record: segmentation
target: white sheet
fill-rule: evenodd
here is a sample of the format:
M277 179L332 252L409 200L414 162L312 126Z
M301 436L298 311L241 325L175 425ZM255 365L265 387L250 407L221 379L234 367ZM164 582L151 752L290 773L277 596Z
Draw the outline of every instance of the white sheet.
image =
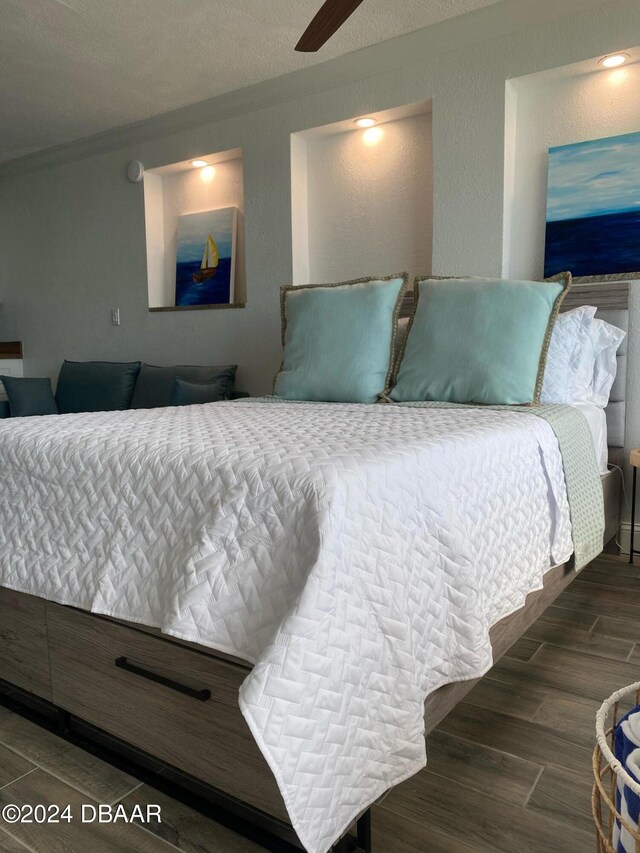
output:
M605 410L591 403L581 402L571 403L572 407L578 409L583 415L587 421L591 433L598 462L599 470L601 474L607 473L608 469L608 446L607 423Z
M0 422L0 584L88 610L159 627L169 634L216 648L256 664L241 688L240 707L281 788L294 828L310 853L324 853L361 810L425 764L423 704L426 695L444 683L481 676L492 664L488 627L522 605L528 592L541 587L544 571L571 555L570 521L560 454L554 433L544 420L523 413L474 409L420 409L379 406L248 402L28 419Z

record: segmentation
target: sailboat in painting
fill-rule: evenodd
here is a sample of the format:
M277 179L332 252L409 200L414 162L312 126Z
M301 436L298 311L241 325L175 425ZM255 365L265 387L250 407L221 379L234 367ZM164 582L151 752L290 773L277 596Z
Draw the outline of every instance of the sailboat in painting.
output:
M194 213L179 214L177 218L176 241L176 268L175 307L186 307L233 304L234 298L238 210L235 206Z
M219 255L217 246L211 234L209 234L206 241L202 260L200 270L193 273L193 281L197 284L201 284L205 281L214 277L217 271L219 263Z

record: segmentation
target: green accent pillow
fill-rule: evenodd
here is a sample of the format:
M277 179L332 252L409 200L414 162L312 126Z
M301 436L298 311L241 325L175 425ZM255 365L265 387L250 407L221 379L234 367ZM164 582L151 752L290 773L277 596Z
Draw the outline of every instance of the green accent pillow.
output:
M172 405L171 400L177 378L187 382L200 384L220 381L224 385L223 396L228 397L233 388L237 365L215 366L181 365L173 366L156 366L143 363L137 381L131 405L132 409L147 408L157 408Z
M226 380L218 380L214 382L202 383L191 383L178 378L175 381L170 403L171 406L181 406L208 403L224 400L227 385Z
M60 414L83 412L125 410L129 408L141 362L123 363L101 362L76 362L64 361L59 377L56 394L56 399Z
M8 399L11 417L41 416L46 415L58 414L58 408L52 390L50 378L22 378L1 375L0 380L4 387Z
M281 369L275 380L274 395L285 399L336 402L375 403L388 389L391 377L393 344L397 330L398 315L407 284L407 273L381 278L370 277L342 283L285 287L281 291L282 339L284 352Z
M397 381L389 396L395 401L436 401L487 404L538 404L550 337L562 300L571 283L571 275L566 273L544 282L505 280L485 278L415 279L416 303L397 376Z

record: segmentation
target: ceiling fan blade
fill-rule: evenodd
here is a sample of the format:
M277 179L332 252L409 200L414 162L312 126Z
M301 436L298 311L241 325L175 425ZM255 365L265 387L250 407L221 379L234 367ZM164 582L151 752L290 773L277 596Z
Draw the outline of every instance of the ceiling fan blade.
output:
M326 0L296 45L295 50L302 52L315 52L327 42L364 0Z

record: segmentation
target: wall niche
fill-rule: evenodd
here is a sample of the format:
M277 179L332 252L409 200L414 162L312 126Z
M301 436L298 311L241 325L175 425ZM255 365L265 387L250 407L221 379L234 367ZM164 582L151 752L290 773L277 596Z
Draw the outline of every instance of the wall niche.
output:
M605 69L600 66L598 56L576 63L508 80L506 87L503 276L515 278L541 278L544 273L545 237L549 148L640 131L640 48L636 47L628 50L630 57L627 64L619 68ZM576 186L584 178L576 174Z
M245 307L246 301L243 168L242 152L239 148L222 152L199 156L196 161L190 160L145 170L144 177L144 198L147 259L148 303L150 311L172 311ZM220 258L210 263L233 268L234 287L231 301L213 304L176 304L176 269L178 230L178 216L235 207L235 243L232 263L221 256L230 239L227 235L221 239ZM194 166L194 162L207 164Z
M306 130L291 136L293 280L297 284L345 280L368 275L383 275L408 270L411 284L415 275L429 274L432 270L433 186L431 101L356 116L340 122ZM365 115L376 123L368 128L358 127L354 122Z

